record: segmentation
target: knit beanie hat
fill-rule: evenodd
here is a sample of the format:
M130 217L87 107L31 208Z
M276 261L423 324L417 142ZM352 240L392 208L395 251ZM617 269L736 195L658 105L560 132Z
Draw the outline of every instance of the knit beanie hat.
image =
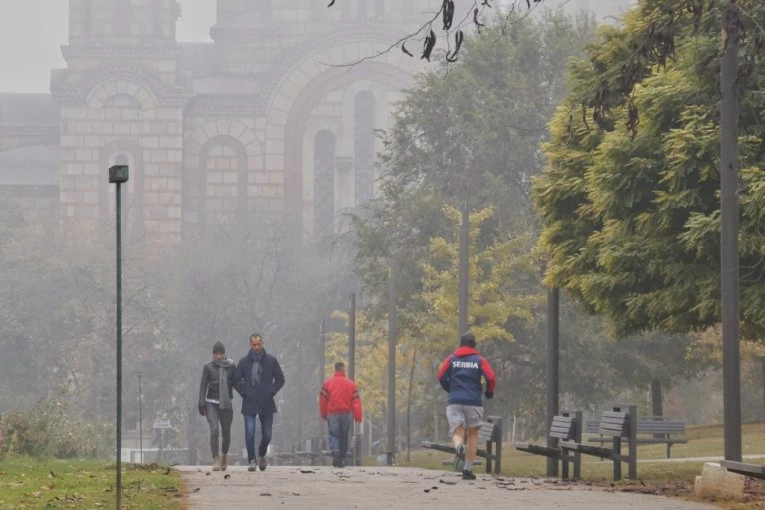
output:
M460 346L467 346L473 348L477 347L476 346L476 340L475 336L471 333L468 332L463 334L460 339Z
M225 347L223 343L219 341L214 344L213 349L213 353L225 353Z

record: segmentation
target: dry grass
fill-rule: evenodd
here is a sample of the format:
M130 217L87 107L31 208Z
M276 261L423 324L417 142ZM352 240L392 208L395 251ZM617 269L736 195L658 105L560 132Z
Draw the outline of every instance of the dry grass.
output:
M601 486L610 489L693 499L692 489L695 477L701 473L705 460L691 460L697 457L722 457L724 452L722 425L689 427L687 433L688 444L673 445L671 452L673 461L666 461L666 445L639 445L638 450L638 481L612 481L612 462L602 461L595 457L583 456L582 477L579 484ZM546 473L546 458L517 451L507 442L503 446L502 475L512 477L544 477ZM433 469L450 469L451 455L433 450L422 449L412 451L408 463L405 452L397 455L398 464ZM716 502L717 505L728 510L739 510L765 507L765 483L747 478L746 499L736 503ZM742 450L744 455L755 454L765 454L765 423L744 424L742 435ZM745 459L747 463L765 464L765 458ZM622 464L622 473L626 476L626 464ZM544 444L541 439L538 444Z

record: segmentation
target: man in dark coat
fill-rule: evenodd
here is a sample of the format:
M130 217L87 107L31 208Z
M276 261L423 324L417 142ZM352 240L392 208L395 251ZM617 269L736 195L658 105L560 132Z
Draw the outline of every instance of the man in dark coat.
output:
M248 471L255 471L256 463L262 472L266 469L266 452L272 436L273 415L277 412L274 397L285 383L284 375L277 359L273 356L266 353L261 335L253 334L250 338L250 352L238 362L233 378L234 387L242 398L242 411L245 423L245 440L248 456ZM254 444L256 416L261 422L261 439L256 460Z

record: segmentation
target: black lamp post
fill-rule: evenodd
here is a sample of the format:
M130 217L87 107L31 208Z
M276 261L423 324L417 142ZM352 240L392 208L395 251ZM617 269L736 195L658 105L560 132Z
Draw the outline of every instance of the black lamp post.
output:
M139 409L139 447L140 459L139 463L143 463L142 433L142 391L141 382L142 372L138 370L138 375Z
M127 165L116 165L109 168L109 183L116 183L116 299L117 363L116 382L117 386L116 405L116 509L121 509L121 461L122 431L121 423L122 405L122 310L121 247L121 184L128 181L129 169Z
M397 293L396 286L396 270L395 263L392 258L389 262L388 295L388 385L387 410L387 465L391 466L395 465L396 439L396 400L395 396L396 386L396 337L397 329L396 306Z

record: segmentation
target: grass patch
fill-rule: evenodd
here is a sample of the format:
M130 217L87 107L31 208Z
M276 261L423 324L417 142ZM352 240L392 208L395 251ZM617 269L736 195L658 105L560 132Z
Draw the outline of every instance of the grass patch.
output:
M82 460L63 460L55 459L41 460L25 457L11 457L0 460L0 508L7 509L54 508L114 508L116 500L116 479L115 464L102 461ZM184 509L185 505L179 473L164 466L123 464L121 505L125 509Z

